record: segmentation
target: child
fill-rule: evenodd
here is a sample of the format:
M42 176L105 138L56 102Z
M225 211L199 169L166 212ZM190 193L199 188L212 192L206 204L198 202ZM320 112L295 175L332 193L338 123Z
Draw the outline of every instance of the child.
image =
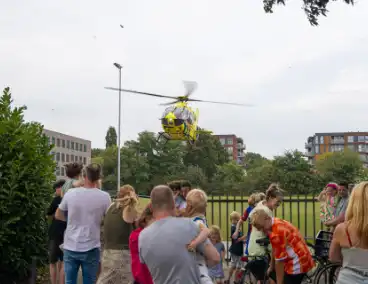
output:
M235 231L232 235L232 239L238 239L238 235L239 233L240 227L244 221L248 220L248 218L250 214L255 207L257 203L258 203L262 200L265 195L261 193L252 193L248 199L248 206L246 210L244 211L243 215L239 220L236 226L236 230ZM249 221L248 224L248 231L246 237L246 245L245 254L248 255L248 248L250 236L252 228L252 227Z
M337 184L333 183L330 183L326 185L326 186L320 194L318 198L321 204L320 213L321 222L324 223L333 219L334 219L334 213L337 203L337 188L338 188Z
M209 274L212 280L217 284L223 284L224 274L223 265L223 261L225 254L225 248L221 237L220 228L217 226L211 226L210 233L210 239L214 246L215 246L221 257L221 259L220 263L210 268L209 269Z
M132 275L136 284L153 284L153 281L149 271L146 265L141 263L139 257L139 252L138 243L139 235L144 228L150 225L153 220L153 218L150 204L148 204L142 213L138 221L138 229L134 230L130 235L129 240L129 246L131 257L131 269Z
M203 190L197 189L192 189L188 194L186 198L187 205L186 207L185 216L191 218L198 225L200 232L198 236L187 246L190 251L195 251L196 246L203 242L209 237L210 231L208 228L207 223L205 216L207 205L207 196ZM208 274L208 270L206 265L206 261L203 255L199 253L196 253L196 257L200 272L201 276L201 284L211 284L213 283L211 279Z
M239 229L238 233L238 237L236 238L231 237L231 245L229 250L231 258L231 266L229 272L228 278L225 282L226 284L230 283L232 277L235 269L235 275L238 275L242 267L242 263L241 258L243 254L243 240L246 238L242 236L242 233ZM230 214L231 228L231 236L233 236L236 230L237 224L241 218L240 213L239 213L235 211Z

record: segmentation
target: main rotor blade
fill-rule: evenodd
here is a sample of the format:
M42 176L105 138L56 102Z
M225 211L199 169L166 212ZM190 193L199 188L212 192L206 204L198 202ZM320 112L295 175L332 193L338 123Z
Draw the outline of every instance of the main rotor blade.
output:
M166 106L171 105L173 105L179 102L181 102L177 100L175 101L174 101L166 103L161 103L160 105Z
M199 102L211 103L218 104L232 105L241 106L252 107L255 105L249 104L243 104L237 103L225 102L209 101L196 99L192 99L188 98L188 101Z
M185 96L189 97L196 89L198 85L197 82L191 81L183 81L184 85L184 86L186 90Z
M177 99L177 97L161 95L152 93L143 92L132 90L122 89L110 87L105 87L105 89L117 91L127 92L137 94L151 96L163 98Z

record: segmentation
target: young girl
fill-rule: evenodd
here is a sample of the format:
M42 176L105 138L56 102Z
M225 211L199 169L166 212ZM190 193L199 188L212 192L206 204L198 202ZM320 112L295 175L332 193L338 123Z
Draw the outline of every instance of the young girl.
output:
M318 199L320 202L320 214L321 222L324 223L333 219L334 219L334 213L337 203L337 189L338 187L336 183L330 183L326 185L326 186L323 190L318 197Z
M203 242L209 237L210 231L208 228L207 223L205 216L207 205L207 196L203 190L197 189L192 189L188 194L186 198L187 206L186 205L185 217L191 218L198 225L200 232L198 236L187 246L190 251L195 251L196 246ZM211 284L213 283L211 279L208 274L208 270L206 265L206 261L203 255L199 253L196 253L196 258L201 276L201 284Z
M209 269L209 274L212 280L217 284L223 284L224 277L223 262L225 254L225 248L223 243L222 242L221 234L220 229L219 227L214 225L215 226L211 226L210 231L210 239L213 244L216 248L220 255L221 259L220 263L210 268Z
M148 204L142 213L137 223L138 229L134 230L130 235L129 240L129 246L131 257L131 270L134 280L134 284L153 284L152 278L146 264L142 264L139 259L139 253L138 242L139 236L142 230L146 227L150 225L153 220L153 217L151 209L151 204Z

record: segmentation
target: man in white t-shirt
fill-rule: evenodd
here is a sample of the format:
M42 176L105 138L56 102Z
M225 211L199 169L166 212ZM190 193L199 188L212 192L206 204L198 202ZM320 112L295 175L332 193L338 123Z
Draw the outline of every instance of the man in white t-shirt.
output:
M111 199L108 193L100 190L97 185L101 175L101 167L96 164L91 164L86 167L84 174L84 187L70 189L63 198L55 215L58 220L65 220L65 212L68 211L68 220L64 238L64 258L65 280L66 284L77 284L77 279L79 268L82 267L84 283L95 283L99 267L100 255L100 232L101 222L107 210L111 203Z

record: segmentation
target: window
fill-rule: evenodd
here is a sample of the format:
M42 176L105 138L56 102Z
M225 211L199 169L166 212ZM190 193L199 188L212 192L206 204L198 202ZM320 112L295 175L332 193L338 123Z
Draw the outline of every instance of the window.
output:
M79 146L79 151L81 151L82 153L83 149L83 144L80 143Z
M71 149L74 150L74 142L72 140L71 145Z
M67 140L67 148L70 149L70 142L71 141Z
M69 154L66 154L66 162L69 162Z
M324 144L324 136L321 136L320 139L320 144Z
M61 143L60 139L58 137L56 141L57 141L57 145L56 143L57 147L60 147Z
M228 145L232 145L233 143L233 138L227 138L226 141L227 146Z
M315 144L319 144L319 140L318 136L315 136Z
M79 162L81 162L82 164L83 159L81 155L79 158Z
M60 176L60 168L58 165L56 168L56 174L55 172L56 176Z
M77 150L78 152L79 147L79 143L77 141L75 144L75 150Z
M233 153L233 147L227 147L227 149L228 153L232 155Z
M52 160L55 160L55 153L53 152L50 153L52 157Z
M315 153L318 154L319 154L319 145L315 145Z
M62 148L65 148L65 140L63 138L61 142L62 142Z
M57 162L60 161L60 154L58 151L56 154L56 160Z
M358 145L358 152L368 152L368 148L366 144L362 144Z
M63 167L61 167L61 176L65 176L65 168Z
M368 136L365 136L365 142L368 142Z
M74 155L71 155L71 162L74 162Z
M354 141L354 136L348 136L348 143L353 143Z
M365 142L365 136L358 136L358 142Z
M84 152L87 152L87 145L86 144L82 145L84 146Z
M63 153L61 153L61 161L64 162L65 162L65 154Z
M52 137L52 144L55 145L55 137Z
M86 161L86 157L84 157L83 160L83 164L86 165L87 164Z
M225 138L220 138L220 141L221 145L225 145Z

